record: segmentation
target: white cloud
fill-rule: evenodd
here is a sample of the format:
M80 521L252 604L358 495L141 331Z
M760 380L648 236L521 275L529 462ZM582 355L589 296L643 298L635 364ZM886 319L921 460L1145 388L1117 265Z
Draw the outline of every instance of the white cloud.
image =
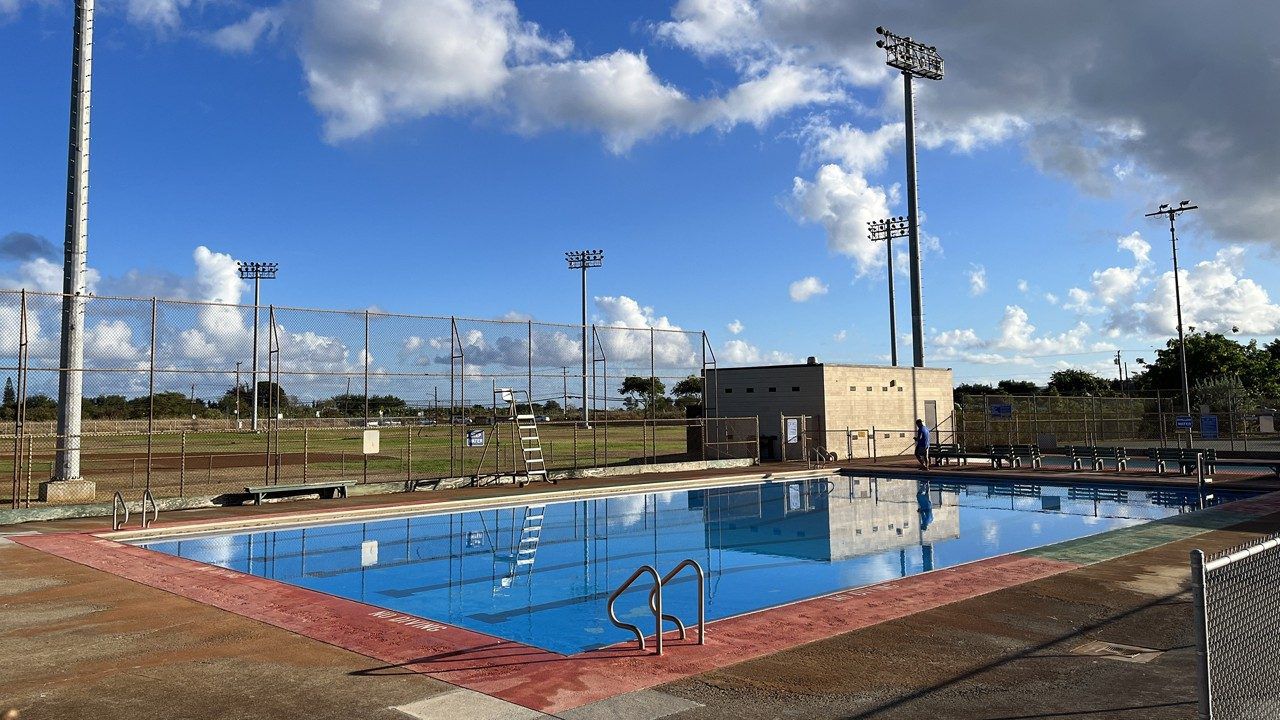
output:
M273 36L284 21L284 11L279 7L257 9L243 20L220 28L209 35L209 41L223 51L231 53L247 53L253 51L260 39Z
M849 172L834 163L820 167L812 182L794 177L789 210L801 221L821 224L826 230L828 250L853 258L860 274L883 264L883 253L867 236L867 222L890 216L890 200L896 201L897 186L887 192L884 188L871 185L865 176L857 172Z
M833 334L833 340L837 342L843 342L847 337L847 330L842 329Z
M610 362L620 361L624 363L639 361L645 367L650 361L650 344L652 340L655 363L661 368L686 369L701 365L694 342L696 335L671 322L666 316L658 315L652 307L644 306L628 296L604 296L594 299L601 318L597 328L603 349ZM654 328L654 333L647 332L646 328Z
M762 364L783 364L792 363L796 360L791 354L778 351L761 352L757 347L743 340L735 339L725 342L717 359L729 365Z
M134 23L151 27L159 33L168 34L177 31L182 25L181 12L191 5L192 0L127 0L126 13L129 20Z
M1021 293L1027 293L1029 290L1029 284L1027 280L1023 279L1019 279L1016 284L1017 290Z
M971 296L979 296L986 293L988 287L985 266L978 264L972 264L968 273L968 277L970 288L969 292Z
M726 326L726 328L731 334L736 335L740 334L745 328L744 324L739 321L740 320L735 319Z
M814 276L808 276L790 284L789 289L790 298L795 302L804 302L818 295L823 295L827 293L829 288L818 278Z

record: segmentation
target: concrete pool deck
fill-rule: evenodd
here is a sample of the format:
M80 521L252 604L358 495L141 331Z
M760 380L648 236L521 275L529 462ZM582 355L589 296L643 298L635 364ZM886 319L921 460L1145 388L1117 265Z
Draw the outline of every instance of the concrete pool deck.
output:
M714 622L705 648L673 642L662 661L627 650L588 662L506 655L511 649L489 648L467 656L440 657L424 628L382 617L363 634L351 616L307 627L277 627L300 617L288 603L275 604L276 619L223 609L121 577L122 568L99 556L110 573L87 566L93 549L126 547L80 535L58 537L49 531L102 530L101 519L9 528L43 535L12 538L77 558L75 562L11 542L1 546L0 703L22 708L24 717L126 717L164 707L167 717L294 717L308 708L323 708L322 716L407 717L389 709L456 692L455 683L568 717L610 694L657 685L661 696L685 698L679 717L1107 717L1193 717L1189 611L1185 598L1187 553L1193 545L1213 550L1280 528L1280 499L1269 497L1017 555L1026 572L977 583L975 574L946 584L945 571L831 596L808 610L791 606L791 622L733 628ZM1146 665L1069 654L1089 638L1167 651ZM192 512L193 520L345 507L359 502L305 502ZM1000 471L1001 479L1095 480L1090 473ZM272 591L234 582L261 608L271 608ZM353 652L345 648L406 633L407 641ZM494 497L530 491L504 488L484 491ZM599 666L588 673L565 669L574 663ZM388 645L405 654L376 660ZM337 636L308 639L317 626ZM578 480L549 490L596 485ZM452 493L429 493L428 506ZM161 517L161 526L179 519L175 513ZM189 573L217 579L218 570ZM155 562L133 566L156 572Z

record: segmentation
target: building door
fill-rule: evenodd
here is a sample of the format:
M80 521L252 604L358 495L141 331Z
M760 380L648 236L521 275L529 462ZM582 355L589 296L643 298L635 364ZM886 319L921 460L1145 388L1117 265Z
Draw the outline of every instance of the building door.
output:
M924 420L927 427L933 436L933 442L936 444L942 443L938 429L937 404L936 400L925 400L925 416Z

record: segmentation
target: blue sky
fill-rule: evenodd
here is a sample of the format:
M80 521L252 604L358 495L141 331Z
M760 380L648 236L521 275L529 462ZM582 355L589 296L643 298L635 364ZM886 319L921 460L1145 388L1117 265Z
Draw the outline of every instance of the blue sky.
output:
M927 364L955 367L958 380L1038 379L1067 364L1109 373L1113 350L1146 355L1172 331L1167 227L1141 216L1161 202L1191 198L1204 208L1181 223L1187 324L1262 339L1280 334L1276 259L1280 152L1269 131L1280 118L1280 47L1258 27L1275 27L1276 10L1249 3L1225 19L1190 4L1158 4L1158 15L1180 18L1152 31L1141 2L1112 15L1104 3L1083 3L1070 19L1038 3L785 3L778 0L689 0L627 4L458 0L384 0L380 3L117 0L99 3L96 29L89 257L99 292L248 301L234 278L211 282L208 257L278 260L281 277L266 287L266 301L292 305L575 322L578 315L578 279L565 268L563 250L603 247L607 263L590 277L592 296L633 298L639 306L593 302L592 318L706 329L723 362L751 363L818 356L829 361L882 362L888 355L883 251L861 239L866 218L904 213L900 83L873 46L877 23L935 42L947 60L947 79L919 87L921 201L930 242L924 257ZM59 259L13 246L26 233L62 243L71 12L66 2L0 1L0 209L0 283L54 290ZM905 275L899 274L898 326L909 334L910 310ZM1231 58L1209 36L1225 33L1238 39Z

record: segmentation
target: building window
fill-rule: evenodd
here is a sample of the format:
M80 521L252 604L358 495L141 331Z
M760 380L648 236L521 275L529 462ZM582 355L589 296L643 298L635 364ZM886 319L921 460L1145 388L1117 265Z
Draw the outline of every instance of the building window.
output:
M882 386L882 391L888 392L888 388L889 387L885 386L883 388Z
M791 390L793 391L791 392L798 392L800 391L800 387L798 386L793 386Z
M772 393L776 392L776 387L769 387L768 390L768 392Z
M899 392L903 392L904 390L905 389L901 386L898 386L897 389Z
M725 388L724 392L726 393L724 394L728 394L732 393L732 388Z
M869 392L873 391L873 387L871 386L867 386L866 390Z
M747 393L753 393L754 391L755 390L751 387L747 387L745 391Z
M849 386L849 391L852 392L856 392L856 386L851 386L853 385Z

